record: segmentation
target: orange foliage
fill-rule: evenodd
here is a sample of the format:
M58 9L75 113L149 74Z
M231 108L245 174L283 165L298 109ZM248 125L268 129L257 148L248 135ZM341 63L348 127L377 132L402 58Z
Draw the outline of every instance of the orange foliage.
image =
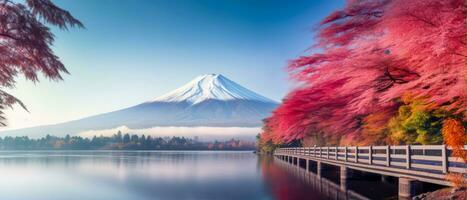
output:
M339 146L355 146L357 145L356 141L358 141L358 139L356 135L357 134L347 134L342 136L339 142Z
M465 151L464 146L467 142L467 136L465 132L465 129L461 122L457 120L449 118L449 119L444 120L442 131L442 133L444 140L445 144L452 148L453 154L453 156L459 157L463 159L464 163L465 162L467 161L467 155Z
M359 140L358 145L379 145L389 144L388 132L387 124L390 119L394 114L394 111L390 110L391 109L387 109L382 111L374 113L369 115L363 119L362 136L361 140Z
M448 180L454 184L454 187L461 188L467 188L467 179L465 178L464 178L463 174L457 173L451 173L446 176L447 180Z
M467 142L467 136L465 133L465 129L461 122L457 120L449 118L449 119L444 120L442 131L443 136L445 144L452 148L453 156L461 158L465 162L467 162L467 155L465 151L464 146ZM463 174L453 173L449 173L446 178L453 183L455 187L467 187L467 179L464 178Z

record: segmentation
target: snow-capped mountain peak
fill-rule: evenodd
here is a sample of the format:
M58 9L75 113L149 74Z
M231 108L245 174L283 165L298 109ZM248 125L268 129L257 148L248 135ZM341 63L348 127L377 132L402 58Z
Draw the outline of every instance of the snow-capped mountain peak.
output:
M146 102L130 107L110 112L87 117L82 119L67 122L53 125L41 126L4 132L1 134L36 137L51 133L57 135L91 133L98 135L100 130L115 130L124 126L131 130L156 129L159 135L159 127L170 127L164 130L169 131L176 127L193 127L194 129L206 127L261 127L263 119L268 117L279 104L271 100L243 87L221 75L215 74L208 74L196 78L187 84L175 90L152 101ZM253 132L252 139L254 139L257 132Z
M276 102L263 96L256 93L230 80L222 75L218 74L207 74L205 75L199 76L194 79L185 85L173 91L159 97L153 100L152 102L187 102L192 104L196 104L209 99L226 101L229 100L249 100L273 103L277 103Z

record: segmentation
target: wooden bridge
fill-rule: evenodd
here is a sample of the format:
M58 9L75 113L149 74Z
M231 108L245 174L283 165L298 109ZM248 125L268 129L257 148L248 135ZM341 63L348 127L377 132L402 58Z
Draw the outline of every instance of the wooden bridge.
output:
M300 180L305 183L315 191L319 191L321 197L331 200L369 200L371 199L362 195L357 192L347 188L346 187L342 188L340 184L332 180L325 177L318 177L315 173L311 173L305 169L301 167L297 167L286 162L281 160L282 161L275 163L284 169L289 173Z
M448 181L446 175L449 173L462 173L466 178L467 172L467 164L460 158L451 156L451 149L443 145L408 145L404 146L368 146L346 147L312 147L290 148L279 148L274 153L275 157L296 166L304 168L306 171L310 171L311 165L315 165L317 177L321 177L323 169L323 164L338 166L340 167L340 188L346 188L347 180L350 175L348 169L374 173L386 176L391 176L399 178L399 196L402 198L411 198L416 192L417 183L421 182L425 182L442 185L452 186L452 183ZM467 149L467 145L465 145L463 150Z

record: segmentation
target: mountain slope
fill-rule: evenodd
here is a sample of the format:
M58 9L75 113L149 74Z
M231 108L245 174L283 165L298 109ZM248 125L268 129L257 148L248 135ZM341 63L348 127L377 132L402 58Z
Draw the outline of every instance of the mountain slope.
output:
M276 102L245 88L221 75L215 74L208 74L196 78L185 85L173 91L147 102L128 108L55 125L51 125L8 131L4 131L3 134L8 135L15 135L42 136L46 134L57 135L62 135L69 134L73 135L83 131L109 129L121 126L126 126L133 129L141 129L159 126L186 126L190 127L195 126L220 127L256 127L261 126L261 120L269 115L272 110L277 106Z
M273 103L277 103L252 91L247 89L240 85L234 82L219 74L208 74L206 75L200 76L191 81L187 84L173 91L159 97L152 102L188 102L194 104L202 102L206 100L219 100L223 101L232 100L247 100L264 102Z

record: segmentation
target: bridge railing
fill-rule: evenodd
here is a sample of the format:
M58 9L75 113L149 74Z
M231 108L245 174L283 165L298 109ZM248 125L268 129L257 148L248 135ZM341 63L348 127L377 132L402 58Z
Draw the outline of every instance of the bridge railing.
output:
M342 162L363 164L381 166L427 172L427 173L446 174L450 172L462 173L467 174L467 165L461 158L452 156L452 149L444 145L407 145L403 146L361 146L339 147L308 147L282 148L276 149L275 154L298 155L308 157L313 157L321 159L338 161ZM464 145L464 150L467 150L467 145Z

